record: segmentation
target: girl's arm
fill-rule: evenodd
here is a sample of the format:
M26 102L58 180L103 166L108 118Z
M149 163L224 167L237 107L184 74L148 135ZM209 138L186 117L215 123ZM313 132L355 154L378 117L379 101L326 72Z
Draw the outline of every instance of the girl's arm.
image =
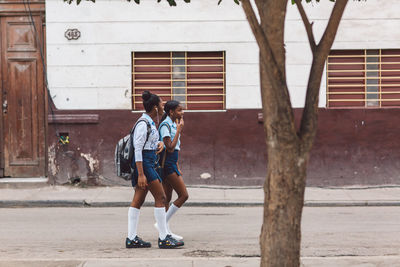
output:
M164 143L168 152L173 152L176 146L179 139L179 137L183 128L184 124L183 118L181 118L177 125L177 131L174 138L171 143L171 137L167 136L163 138Z
M139 188L143 188L143 189L147 186L147 182L146 178L144 174L142 160L143 162L142 156L142 152L146 141L147 131L147 127L146 123L139 122L139 124L137 125L133 134L134 144L135 162L138 173L138 184Z
M144 189L145 189L148 184L147 185L147 180L144 174L143 170L143 166L142 161L136 161L136 166L138 173L138 187Z
M180 132L177 131L174 138L171 143L171 137L167 136L163 138L164 143L166 147L166 150L171 153L172 152L174 151L176 145L180 135Z

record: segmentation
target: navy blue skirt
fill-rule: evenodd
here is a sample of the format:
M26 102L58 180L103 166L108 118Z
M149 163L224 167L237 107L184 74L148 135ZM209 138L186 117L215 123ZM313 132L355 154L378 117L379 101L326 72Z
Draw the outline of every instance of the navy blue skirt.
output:
M162 177L166 177L174 172L178 174L178 176L181 176L181 174L178 170L177 166L179 150L173 150L175 151L171 153L167 152L164 165L163 174L164 176Z
M158 179L160 182L162 181L155 169L157 164L157 160L156 151L154 150L143 150L142 153L142 157L143 161L142 162L144 174L146 176L147 182L148 183ZM138 172L136 166L135 158L133 156L132 167L134 170L133 175L131 180L133 188L137 185L138 177Z

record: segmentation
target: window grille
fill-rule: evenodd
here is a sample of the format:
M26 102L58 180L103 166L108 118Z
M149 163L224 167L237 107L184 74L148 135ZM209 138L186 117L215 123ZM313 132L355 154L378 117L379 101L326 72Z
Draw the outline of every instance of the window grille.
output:
M217 52L132 52L132 104L133 110L143 110L141 95L144 90L148 90L160 96L165 102L172 99L180 101L185 108L189 110L225 110L225 52L221 51Z
M368 50L332 50L327 60L327 107L370 107L374 108L385 107L396 107L400 106L400 49L372 49Z

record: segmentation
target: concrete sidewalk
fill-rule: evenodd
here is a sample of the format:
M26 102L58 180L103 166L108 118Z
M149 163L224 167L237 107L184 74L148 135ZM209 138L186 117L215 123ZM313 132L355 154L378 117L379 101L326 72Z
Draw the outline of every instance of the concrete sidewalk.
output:
M24 266L37 267L99 267L118 267L122 266L141 267L163 267L167 266L192 267L252 267L260 265L260 257L254 257L250 258L228 257L198 258L193 258L187 257L173 260L170 258L156 258L133 258L97 259L74 259L52 260L44 259L24 260L6 260L0 259L0 267L20 267ZM355 267L353 266L364 267L380 266L383 267L399 267L400 256L371 256L363 257L345 256L343 257L301 257L301 267L339 267Z
M42 187L25 189L17 188L4 188L0 189L0 207L79 207L83 206L92 207L124 207L128 206L133 196L133 189L130 187L93 187L83 188L72 186L44 186ZM312 207L332 207L355 206L400 206L400 186L384 186L380 187L357 187L335 188L317 188L307 187L305 195L305 206ZM185 205L190 206L263 206L263 191L262 187L235 187L217 186L194 185L188 186L189 200ZM152 194L148 194L145 205L149 206L153 204Z

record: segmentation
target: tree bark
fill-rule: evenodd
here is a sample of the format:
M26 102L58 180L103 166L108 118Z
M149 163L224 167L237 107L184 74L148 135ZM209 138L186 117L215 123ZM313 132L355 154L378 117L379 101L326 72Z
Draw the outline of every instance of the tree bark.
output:
M261 251L261 266L286 266L290 267L295 266L300 266L301 223L301 219L304 197L304 184L306 176L306 159L298 168L297 163L303 158L298 155L295 147L288 146L286 150L282 149L269 152L269 158L267 180L264 186L265 193L264 212L264 219L260 239Z
M306 29L313 55L313 60L308 84L306 101L300 131L295 130L294 117L287 85L285 69L284 25L288 0L254 0L260 18L259 22L250 1L250 0L241 0L243 9L260 49L260 73L261 91L268 157L267 170L267 175L264 186L264 211L263 224L260 237L261 267L285 267L300 266L301 223L306 177L306 172L309 155L316 132L318 105L318 97L325 60L332 45L344 9L348 0L337 0L326 29L320 42L317 46L312 32L312 23L309 22L300 0L295 0Z
M260 57L260 76L265 128L268 154L267 176L264 186L264 216L262 229L260 237L261 257L261 266L280 266L300 266L301 217L304 198L304 192L306 173L306 164L309 156L303 154L300 141L297 135L294 123L294 118L286 82L285 65L284 28L287 4L287 0L274 0L260 1L255 0L260 16L260 25L269 43L273 56L277 63L277 68L281 74L274 77L280 87L271 86L271 81L267 74L267 65L264 58Z
M267 175L264 186L264 209L263 224L260 237L261 259L261 267L274 266L278 267L287 266L300 266L301 217L304 199L304 192L306 176L306 168L308 160L308 153L304 153L300 142L297 136L292 130L294 122L289 123L287 114L281 113L275 108L276 112L268 113L264 107L264 126L266 130L268 156ZM264 69L264 65L260 63L263 106L267 106L271 96L269 82Z

